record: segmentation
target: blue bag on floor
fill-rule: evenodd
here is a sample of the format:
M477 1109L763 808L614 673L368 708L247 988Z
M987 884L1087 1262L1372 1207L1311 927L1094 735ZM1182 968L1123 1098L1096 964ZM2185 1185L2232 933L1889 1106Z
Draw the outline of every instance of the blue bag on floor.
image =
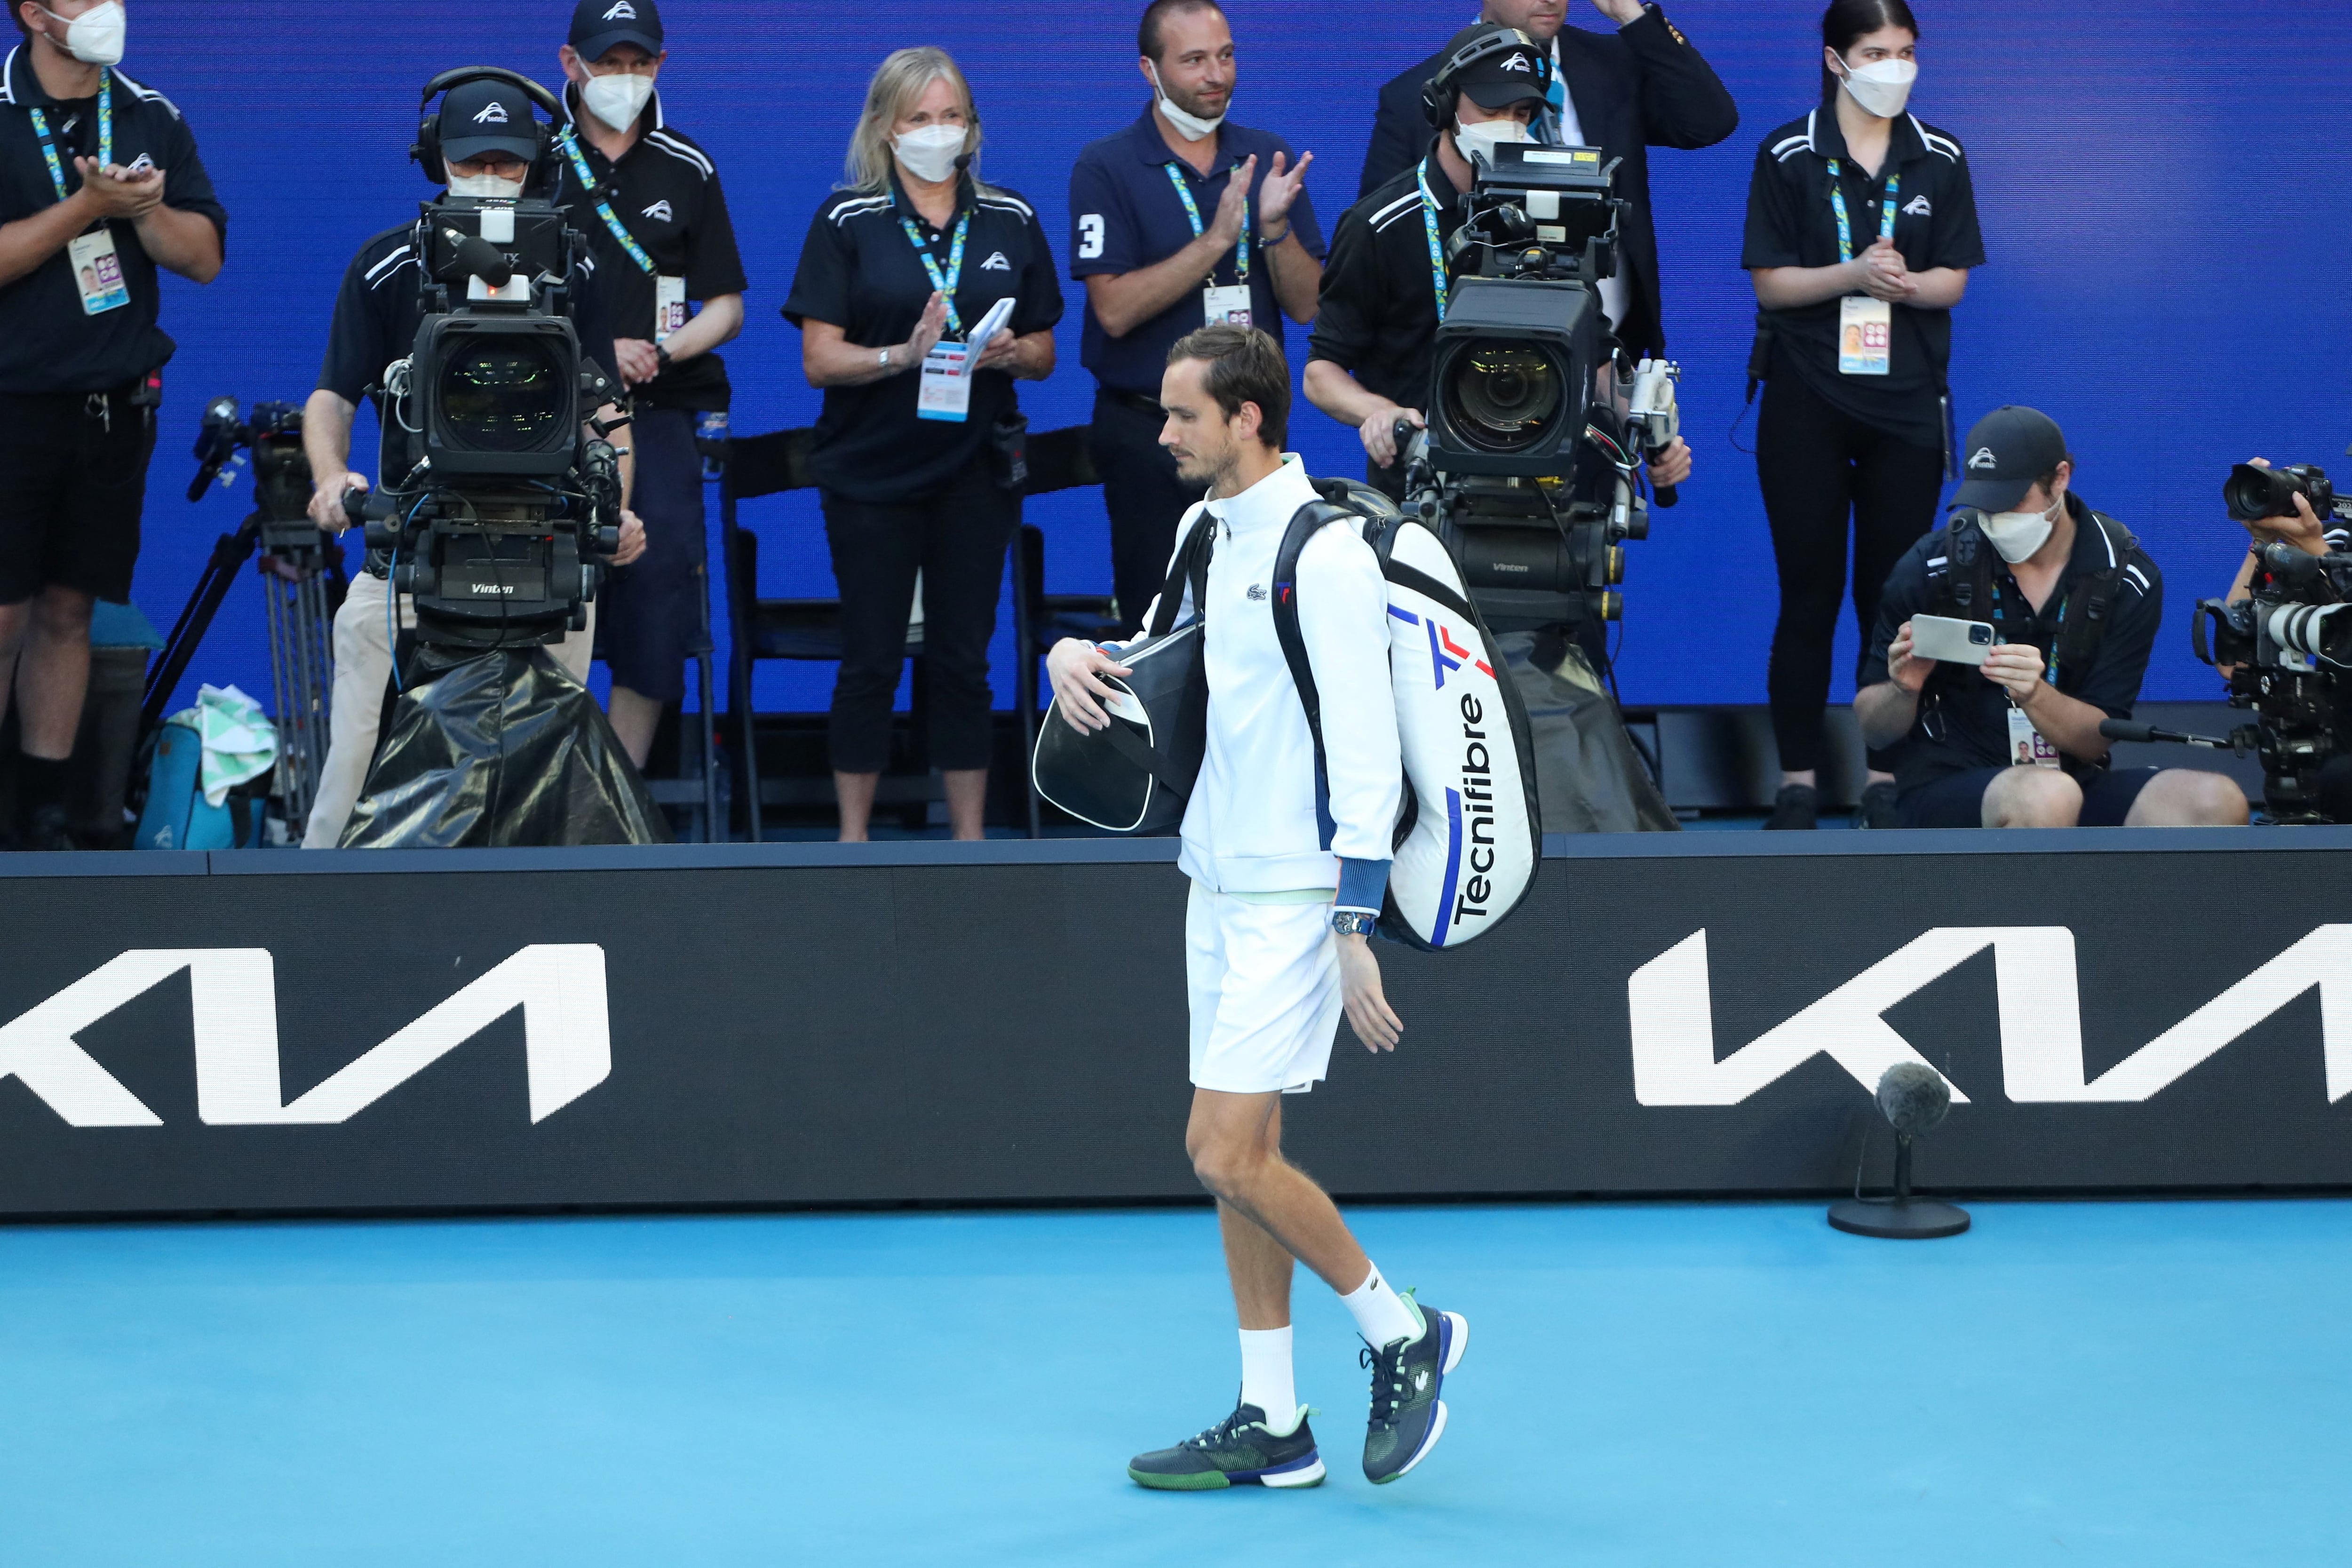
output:
M220 805L207 803L202 784L202 739L195 723L175 715L158 728L150 770L146 800L131 847L141 849L215 850L246 847L259 840L263 798L241 787L231 792Z

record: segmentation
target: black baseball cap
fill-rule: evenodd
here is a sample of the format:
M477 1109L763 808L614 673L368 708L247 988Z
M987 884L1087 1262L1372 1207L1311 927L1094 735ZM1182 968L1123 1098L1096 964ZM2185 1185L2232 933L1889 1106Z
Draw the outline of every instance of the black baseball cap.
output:
M529 163L538 155L539 144L531 100L518 86L495 79L464 82L446 93L439 112L441 153L446 163L464 162L490 152L502 152Z
M2040 411L2022 405L2003 405L1979 419L1968 435L1961 465L1963 479L1951 503L1993 513L2013 510L2039 478L2053 471L2069 458L2065 438L2057 424Z
M575 8L568 42L583 61L599 61L610 49L622 43L634 43L656 57L663 52L663 30L655 0L581 0Z
M1501 31L1511 34L1513 47L1486 56L1454 75L1452 86L1486 110L1503 110L1523 101L1538 105L1545 101L1544 85L1549 66L1545 52L1524 33L1484 22L1461 30L1447 45L1443 58L1449 61L1469 46Z

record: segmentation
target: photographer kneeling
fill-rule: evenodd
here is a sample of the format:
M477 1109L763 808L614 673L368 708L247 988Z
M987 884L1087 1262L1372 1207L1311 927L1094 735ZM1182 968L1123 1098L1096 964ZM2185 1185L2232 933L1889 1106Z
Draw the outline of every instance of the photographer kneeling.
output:
M2102 721L2130 717L2162 614L2161 577L2130 532L2071 493L2074 467L2059 426L2036 410L2009 405L1980 419L1965 442L1967 473L1950 521L1907 550L1888 576L1855 710L1866 743L1894 755L1899 826L1913 827L2244 825L2249 812L2242 792L2226 775L2189 770L2109 769Z
M319 526L340 534L352 524L344 507L346 492L368 490L369 480L348 468L356 405L362 395L373 396L380 425L385 417L381 384L387 366L410 352L424 319L425 275L414 249L412 221L367 240L349 266L337 300L320 383L305 405L302 437L315 484L310 516ZM334 619L331 741L304 837L304 847L335 847L361 795L374 753L394 670L394 595L383 554L372 551ZM512 200L545 185L551 142L534 119L530 99L511 82L478 79L453 86L443 100L441 122L467 130L443 139L440 151L452 196ZM564 296L581 346L617 388L614 336L587 261L570 277ZM585 682L594 635L593 603L585 626L567 636L551 650L573 678ZM624 509L620 546L611 563L625 566L646 549L642 524ZM625 509L633 471L625 434L616 433ZM413 626L413 611L403 599L400 624ZM607 404L596 417L619 417L617 405Z

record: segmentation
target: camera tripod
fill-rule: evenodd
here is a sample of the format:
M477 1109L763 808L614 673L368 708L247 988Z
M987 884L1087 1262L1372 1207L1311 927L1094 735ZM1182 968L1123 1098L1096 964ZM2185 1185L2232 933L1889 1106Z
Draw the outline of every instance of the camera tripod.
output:
M285 405L257 404L250 425L237 419L234 400L223 398L209 405L197 451L202 466L189 490L189 500L198 500L241 447L254 454L256 508L233 532L222 534L148 677L142 712L142 735L161 724L166 708L237 574L259 551L279 749L275 778L290 839L300 841L328 749L332 677L332 619L345 595L341 547L308 518L309 468L300 446L299 411Z

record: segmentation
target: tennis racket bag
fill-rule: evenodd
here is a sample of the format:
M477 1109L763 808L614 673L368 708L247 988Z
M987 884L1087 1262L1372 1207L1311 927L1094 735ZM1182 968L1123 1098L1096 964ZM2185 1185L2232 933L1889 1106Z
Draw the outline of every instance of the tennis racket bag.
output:
M1360 526L1389 584L1390 665L1404 777L1392 868L1379 930L1423 951L1456 948L1492 930L1518 907L1532 886L1541 859L1541 828L1530 730L1522 698L1466 592L1457 564L1439 535L1375 489L1349 480L1316 480L1322 498L1296 513L1277 553L1274 574L1275 625L1313 733L1318 794L1328 797L1318 694L1300 632L1296 586L1297 561L1309 538L1327 525Z
M1075 818L1111 831L1166 835L1177 831L1205 752L1207 690L1202 640L1207 570L1213 545L1214 521L1202 508L1174 560L1144 640L1113 656L1131 675L1099 678L1119 694L1108 704L1112 721L1105 731L1080 732L1064 720L1055 700L1039 726L1032 759L1033 782L1041 798ZM1193 613L1179 626L1188 590Z

